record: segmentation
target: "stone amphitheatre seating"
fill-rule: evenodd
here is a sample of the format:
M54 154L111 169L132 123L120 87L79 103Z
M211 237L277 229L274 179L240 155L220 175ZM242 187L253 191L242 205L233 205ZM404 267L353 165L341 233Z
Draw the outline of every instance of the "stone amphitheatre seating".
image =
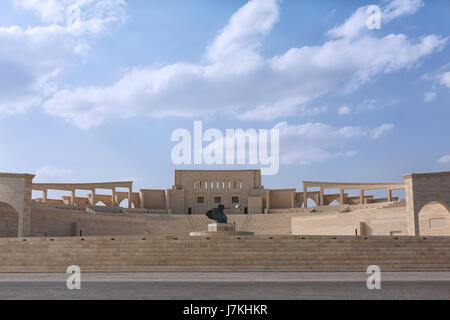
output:
M22 239L18 238L0 239L0 272L63 272L71 265L79 265L83 271L137 272L142 271L288 271L364 271L371 265L378 265L383 271L416 270L450 270L450 237L347 237L301 236L266 236L213 238L199 237L173 237L121 236L123 237L49 238L34 238Z

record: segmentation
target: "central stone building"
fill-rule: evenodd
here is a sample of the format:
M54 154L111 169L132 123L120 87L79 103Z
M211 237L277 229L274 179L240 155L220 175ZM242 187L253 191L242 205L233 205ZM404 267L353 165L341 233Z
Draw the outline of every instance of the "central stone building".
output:
M167 191L167 202L173 213L187 213L198 214L203 213L207 210L222 204L225 206L227 211L233 210L238 205L242 206L245 213L261 213L264 209L264 197L265 193L264 188L261 183L261 170L239 170L231 171L211 170L207 171L197 170L177 170L175 173L175 183L172 189Z

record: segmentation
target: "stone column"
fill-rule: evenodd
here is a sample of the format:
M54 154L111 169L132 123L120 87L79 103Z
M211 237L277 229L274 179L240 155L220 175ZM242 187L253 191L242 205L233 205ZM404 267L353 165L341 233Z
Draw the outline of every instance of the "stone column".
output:
M48 193L47 189L43 191L43 203L46 203L47 201Z
M364 204L364 189L360 189L360 204Z
M303 194L304 202L304 208L308 208L307 199L307 188L308 187L304 186Z
M111 201L112 207L116 207L117 206L116 201L116 191L114 187L112 190L112 203Z
M132 188L129 188L128 195L128 208L131 209L132 207L132 200L131 202L132 196Z
M95 206L96 202L96 189L94 189L96 188L92 189L92 206Z
M341 205L343 205L345 200L344 199L344 190L342 187L340 190L340 201Z
M392 202L392 190L390 189L388 189L388 202Z
M71 191L71 205L75 205L75 201L76 191L75 189Z
M324 205L324 189L322 186L320 189L319 201L319 205L322 206Z
M269 213L270 207L271 209L270 196L270 190L266 190L266 206L265 213Z

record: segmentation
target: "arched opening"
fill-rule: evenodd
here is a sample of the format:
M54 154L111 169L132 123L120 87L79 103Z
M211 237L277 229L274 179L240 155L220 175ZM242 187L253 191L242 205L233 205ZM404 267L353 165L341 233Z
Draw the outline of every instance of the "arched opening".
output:
M6 203L0 202L0 238L4 238L17 237L18 233L18 214L16 210L10 205Z
M309 198L307 198L307 202L308 208L316 207L317 206L315 201L313 199ZM301 208L305 208L305 202L302 202Z
M437 201L433 201L425 205L421 210L418 215L419 221L419 225L420 235L435 236L450 236L450 207L445 203Z
M337 206L341 204L338 200L336 200L332 201L329 205L330 206Z
M103 207L107 207L106 206L102 201L97 201L99 202L96 202L95 206Z
M127 198L124 199L120 202L119 207L122 208L128 209L129 208L128 203L129 205L129 202ZM131 208L135 208L133 201L131 204Z
M315 207L317 206L316 202L312 199L310 198L307 199L308 208Z

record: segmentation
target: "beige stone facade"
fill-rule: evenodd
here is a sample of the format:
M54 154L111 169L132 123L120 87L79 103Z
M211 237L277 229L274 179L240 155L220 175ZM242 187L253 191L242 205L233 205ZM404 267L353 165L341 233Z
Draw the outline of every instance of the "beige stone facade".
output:
M185 213L202 214L207 210L222 204L226 207L228 211L233 211L239 204L244 210L248 211L249 207L249 198L260 198L264 197L264 188L261 184L261 172L257 170L227 171L219 171L177 170L175 173L175 183L173 187L169 192L169 200L168 202L173 213ZM250 201L250 204L260 207L262 205ZM251 212L257 212L256 208L252 207ZM262 213L262 209L257 213Z
M75 236L80 234L99 235L136 235L140 234L163 235L183 235L208 229L208 220L204 215L205 211L220 204L224 205L229 218L241 232L254 232L258 235L378 235L390 236L407 235L450 235L450 172L404 175L405 182L387 183L369 183L303 182L303 191L298 192L294 189L265 189L262 183L260 170L214 171L176 170L172 189L144 189L133 193L132 182L111 182L80 184L32 184L33 175L9 174L0 174L0 237L23 236ZM60 199L48 199L48 190L70 191L72 196L64 196ZM365 190L386 189L386 198L375 198ZM406 189L406 201L392 196L392 190ZM76 196L79 189L92 191L87 197ZM41 198L31 199L31 190L43 192ZM305 198L315 200L317 207L309 209ZM347 192L353 189L359 190L359 196L351 198ZM97 189L111 189L111 195L98 194ZM120 208L121 202L128 198L128 208ZM337 189L340 193L332 194L326 193L327 189ZM106 207L98 207L101 201ZM340 205L331 205L334 201Z

